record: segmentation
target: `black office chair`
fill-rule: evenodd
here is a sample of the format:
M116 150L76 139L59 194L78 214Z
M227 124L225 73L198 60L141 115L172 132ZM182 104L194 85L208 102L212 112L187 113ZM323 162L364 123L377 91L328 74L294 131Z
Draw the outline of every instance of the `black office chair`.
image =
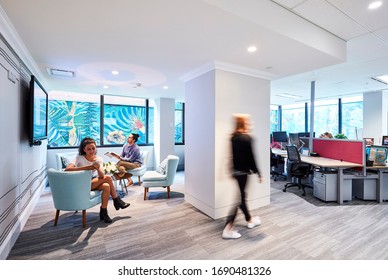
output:
M278 177L283 177L283 179L286 179L286 176L283 171L284 169L284 158L280 156L273 153L271 148L270 147L270 151L271 159L270 157L271 169L271 177L275 180L273 181L277 181Z
M285 193L287 189L291 187L298 187L298 188L303 190L303 192L302 196L305 196L306 194L305 188L311 188L313 187L302 183L302 179L307 178L308 176L312 171L311 165L302 162L300 156L299 152L296 146L286 146L287 152L287 159L289 162L288 166L287 164L288 170L286 171L290 174L291 178L295 178L297 182L291 182L286 184L283 190Z

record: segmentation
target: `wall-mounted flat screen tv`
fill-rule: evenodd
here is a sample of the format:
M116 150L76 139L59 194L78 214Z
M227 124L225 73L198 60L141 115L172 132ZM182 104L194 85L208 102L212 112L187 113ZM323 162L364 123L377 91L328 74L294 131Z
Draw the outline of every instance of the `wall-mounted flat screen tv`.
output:
M48 107L48 95L46 91L37 79L32 74L30 82L30 145L40 145L42 140L47 139L47 135Z

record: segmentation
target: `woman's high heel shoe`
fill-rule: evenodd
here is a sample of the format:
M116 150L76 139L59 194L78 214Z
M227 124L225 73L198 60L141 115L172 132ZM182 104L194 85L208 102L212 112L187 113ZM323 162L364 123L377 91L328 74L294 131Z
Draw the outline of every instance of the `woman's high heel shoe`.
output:
M103 220L107 223L112 223L112 221L110 217L108 215L107 208L101 208L100 206L100 218L101 222Z
M113 199L114 205L114 206L116 210L123 209L124 209L131 205L129 203L125 203L118 195L117 197Z

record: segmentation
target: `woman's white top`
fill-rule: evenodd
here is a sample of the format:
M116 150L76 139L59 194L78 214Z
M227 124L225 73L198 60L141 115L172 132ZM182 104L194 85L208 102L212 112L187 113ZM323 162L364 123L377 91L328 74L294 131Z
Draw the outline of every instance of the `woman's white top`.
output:
M75 167L82 167L91 165L95 162L97 161L100 165L101 167L103 164L103 160L101 157L97 156L95 161L91 162L92 161L88 161L83 155L77 155L73 160L71 163L74 164ZM97 170L94 169L92 172L92 178L98 177L98 173Z

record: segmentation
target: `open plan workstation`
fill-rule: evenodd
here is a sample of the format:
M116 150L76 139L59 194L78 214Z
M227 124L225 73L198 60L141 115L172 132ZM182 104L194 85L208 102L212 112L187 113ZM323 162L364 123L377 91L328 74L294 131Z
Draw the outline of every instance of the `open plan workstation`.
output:
M388 199L388 186L386 186L388 171L388 166L384 163L378 165L378 163L369 161L366 152L368 148L363 140L329 139L313 138L311 144L310 151L314 151L313 155L300 155L301 162L307 163L314 167L312 183L313 187L313 195L324 202L335 201L341 204L354 198L366 200L375 200L380 203ZM272 149L272 153L285 157L287 157L286 151L282 149ZM379 149L377 145L369 147ZM385 146L380 148L386 150Z

